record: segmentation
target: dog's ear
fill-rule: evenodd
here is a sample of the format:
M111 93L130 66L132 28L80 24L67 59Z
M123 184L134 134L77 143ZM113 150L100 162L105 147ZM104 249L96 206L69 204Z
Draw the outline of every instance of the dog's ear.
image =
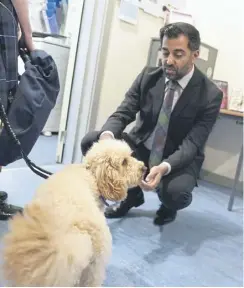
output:
M121 165L122 167L126 167L127 166L129 161L128 157L125 157L121 159Z
M99 191L104 198L113 201L121 201L125 199L127 195L127 189L126 184L121 177L118 170L107 162L106 164L102 164L97 167L96 171L96 175L97 183Z

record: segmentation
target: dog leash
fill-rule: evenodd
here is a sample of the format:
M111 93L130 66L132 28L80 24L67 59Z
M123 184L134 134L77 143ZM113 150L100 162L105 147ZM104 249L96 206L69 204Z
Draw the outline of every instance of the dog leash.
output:
M11 127L3 104L2 101L1 96L0 99L0 117L8 134L12 139L17 146L19 147L20 153L27 165L34 173L43 178L46 179L51 175L54 174L50 172L46 170L45 170L38 166L33 163L28 157L23 150L21 146L21 144L15 133Z
M99 197L102 202L103 202L105 206L109 207L110 206L107 202L105 198L102 196Z

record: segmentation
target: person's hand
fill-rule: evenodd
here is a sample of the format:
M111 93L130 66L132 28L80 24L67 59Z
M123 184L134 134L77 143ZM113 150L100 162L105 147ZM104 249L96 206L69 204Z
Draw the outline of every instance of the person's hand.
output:
M19 37L19 42L20 48L26 52L30 52L29 53L35 50L36 49L33 41L32 35L27 35L29 36L24 35L23 32L22 33L20 29L19 33L20 39Z
M168 172L168 166L164 164L160 164L160 165L152 167L150 171L145 180L145 181L143 180L140 185L141 188L145 191L152 191L156 189L160 182L162 177Z
M31 35L27 36L25 36L25 44L28 51L31 52L35 50L35 45L34 47L33 39Z
M12 0L12 2L18 17L19 26L23 35L22 36L24 39L25 45L28 51L31 52L36 49L35 48L32 38L32 29L30 21L29 12L29 5L28 0Z
M114 138L110 133L106 133L106 131L104 134L103 132L99 138L99 140L114 139Z

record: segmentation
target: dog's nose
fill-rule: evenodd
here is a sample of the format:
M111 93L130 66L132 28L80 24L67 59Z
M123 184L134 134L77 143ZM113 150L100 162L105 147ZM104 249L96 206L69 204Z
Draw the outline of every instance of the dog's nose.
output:
M142 172L146 173L145 172L147 171L147 167L145 166L142 167Z

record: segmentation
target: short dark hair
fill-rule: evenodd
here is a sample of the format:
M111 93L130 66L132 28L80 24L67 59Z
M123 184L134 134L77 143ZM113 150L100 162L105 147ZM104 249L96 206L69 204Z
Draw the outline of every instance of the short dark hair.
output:
M178 22L176 23L168 24L160 29L160 41L162 46L163 38L165 36L169 38L169 39L176 38L180 35L185 35L189 40L188 46L191 51L194 51L199 50L201 41L199 32L193 25L186 23L182 22Z

